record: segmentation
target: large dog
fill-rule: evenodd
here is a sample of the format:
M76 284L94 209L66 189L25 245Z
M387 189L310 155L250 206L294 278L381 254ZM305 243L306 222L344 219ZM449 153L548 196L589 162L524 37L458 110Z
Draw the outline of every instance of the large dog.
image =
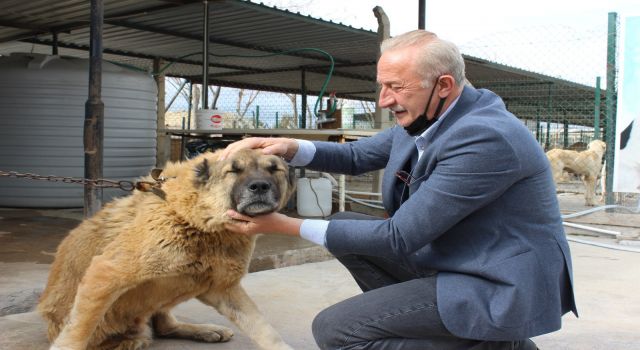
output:
M580 176L585 186L585 203L588 207L596 205L595 192L597 180L600 175L602 167L602 160L606 150L606 145L603 141L595 140L589 143L587 149L581 152L569 150L555 149L550 150L546 154L550 162L554 180L557 184L562 181L564 171Z
M160 187L148 192L135 190L134 194L111 202L93 217L84 221L65 238L59 247L38 309L48 323L48 337L53 343L51 349L111 349L124 350L143 349L151 343L152 336L184 338L207 342L225 342L233 336L232 330L218 325L198 325L178 322L169 311L176 305L193 297L213 307L233 322L263 349L291 349L265 320L241 286L239 281L246 274L256 238L228 232L223 225L230 220L224 213L230 208L250 216L272 212L281 209L293 191L293 183L285 163L279 157L262 155L259 151L244 150L223 161L218 160L218 153L209 153L182 163L169 163L162 173L164 180Z

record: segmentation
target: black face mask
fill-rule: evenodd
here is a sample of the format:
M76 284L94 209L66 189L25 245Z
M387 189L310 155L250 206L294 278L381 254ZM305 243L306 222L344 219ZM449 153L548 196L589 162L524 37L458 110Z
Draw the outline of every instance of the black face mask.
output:
M430 121L427 116L427 112L429 108L431 100L437 86L438 81L440 77L439 76L436 80L433 88L428 99L428 101L423 114L419 115L410 125L404 128L410 136L417 136L421 134L436 122L441 111L444 105L446 98L440 98L438 105L434 114L434 119L433 117Z

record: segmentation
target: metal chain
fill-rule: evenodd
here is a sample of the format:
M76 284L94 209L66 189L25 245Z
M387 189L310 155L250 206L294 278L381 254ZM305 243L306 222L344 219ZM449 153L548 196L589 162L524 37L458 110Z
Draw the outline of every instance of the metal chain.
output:
M6 177L23 178L37 180L44 180L54 182L72 183L86 185L88 184L94 187L103 188L118 188L124 191L133 191L136 187L136 183L123 180L119 181L104 179L90 179L49 175L45 176L31 173L20 173L13 171L7 172L0 170L0 177Z

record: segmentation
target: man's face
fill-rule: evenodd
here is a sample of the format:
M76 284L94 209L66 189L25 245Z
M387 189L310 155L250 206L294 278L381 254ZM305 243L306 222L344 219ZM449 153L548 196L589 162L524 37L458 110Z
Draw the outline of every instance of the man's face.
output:
M411 124L417 117L423 113L426 106L430 91L426 88L422 86L422 78L417 72L415 65L416 48L411 47L406 48L394 49L383 53L378 62L377 71L377 80L381 87L379 102L379 106L383 108L388 108L393 112L398 124L405 127Z

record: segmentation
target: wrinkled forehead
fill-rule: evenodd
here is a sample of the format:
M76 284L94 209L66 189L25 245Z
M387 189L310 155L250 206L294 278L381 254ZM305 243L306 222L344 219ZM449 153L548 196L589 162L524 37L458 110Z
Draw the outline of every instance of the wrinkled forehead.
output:
M237 152L228 159L229 163L234 167L239 168L244 168L248 167L257 168L267 168L281 166L286 166L286 163L279 157L272 155L265 155L259 150L242 150Z

